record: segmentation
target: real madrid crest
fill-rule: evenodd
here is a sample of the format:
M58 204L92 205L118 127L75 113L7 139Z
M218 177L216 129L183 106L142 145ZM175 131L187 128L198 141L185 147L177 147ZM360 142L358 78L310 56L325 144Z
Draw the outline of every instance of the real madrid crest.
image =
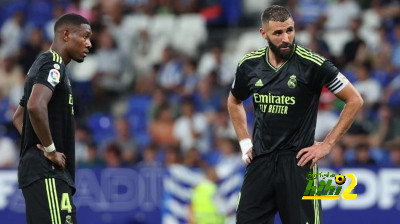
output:
M287 83L289 88L295 88L297 85L296 75L291 75L288 81L288 83Z

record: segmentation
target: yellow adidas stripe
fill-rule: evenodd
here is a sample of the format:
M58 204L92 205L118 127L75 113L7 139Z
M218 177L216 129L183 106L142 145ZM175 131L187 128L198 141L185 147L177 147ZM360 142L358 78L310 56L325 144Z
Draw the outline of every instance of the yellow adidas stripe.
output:
M61 64L62 63L62 59L61 56L58 55L58 53L52 50L49 51L52 53L53 57L53 61L54 61Z
M313 58L315 60L320 62L321 63L322 63L326 60L322 58L321 57L314 54L313 53L302 50L300 48L295 50L297 51L295 52L299 52L298 53L303 55L307 57Z
M55 183L55 179L53 177L52 180L53 192L55 196L56 212L57 216L56 219L57 217L60 224L61 224L61 218L59 206L58 199L57 191Z
M318 199L314 199L313 204L314 202L314 215L315 215L314 219L314 223L316 224L320 224L320 221L319 216L320 218L319 211L319 201ZM316 191L314 195L315 196L316 196L318 189L318 183L317 179L314 179L314 186L316 187ZM313 167L313 173L314 175L318 173L318 168L316 163Z
M323 65L322 64L325 60L325 59L318 55L317 55L305 50L304 48L298 47L296 49L296 53L300 56L304 58L314 62L319 65Z
M319 61L318 61L314 58L303 55L302 53L296 50L296 53L301 57L309 60L315 63L320 66L323 64Z
M256 51L258 52L253 52L245 55L241 60L242 61L249 57L251 57L257 55L264 54L265 53L265 49L264 51L259 51L261 52Z
M255 51L251 52L247 54L240 60L239 65L239 66L246 60L251 59L249 58L254 58L254 56L260 56L264 54L266 49L265 47L263 48L261 48Z
M46 190L48 201L49 207L51 218L52 224L55 224L55 221L53 213L53 207L51 201L52 203L51 199L50 192L49 180L47 179L45 179Z
M310 51L309 51L303 47L297 45L297 49L307 54L312 55L312 56L317 58L321 60L322 62L326 60L325 58L317 54Z

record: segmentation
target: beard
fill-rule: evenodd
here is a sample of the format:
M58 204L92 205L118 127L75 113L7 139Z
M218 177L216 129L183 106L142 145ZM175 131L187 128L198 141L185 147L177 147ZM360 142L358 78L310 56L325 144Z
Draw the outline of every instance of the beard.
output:
M269 39L267 39L270 50L273 52L275 56L283 60L288 60L292 54L293 53L294 45L295 44L293 44L295 40L294 39L292 43L284 43L278 46L273 44ZM285 47L289 47L289 51L281 51L280 48L284 48Z

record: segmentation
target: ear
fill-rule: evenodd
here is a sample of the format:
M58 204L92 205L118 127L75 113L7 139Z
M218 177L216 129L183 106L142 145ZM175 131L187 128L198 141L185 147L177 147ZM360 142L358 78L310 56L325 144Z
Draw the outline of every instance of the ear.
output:
M266 39L267 37L266 31L262 28L260 28L259 31L263 38Z
M69 39L69 35L71 33L67 30L64 30L63 33L63 39L66 43Z

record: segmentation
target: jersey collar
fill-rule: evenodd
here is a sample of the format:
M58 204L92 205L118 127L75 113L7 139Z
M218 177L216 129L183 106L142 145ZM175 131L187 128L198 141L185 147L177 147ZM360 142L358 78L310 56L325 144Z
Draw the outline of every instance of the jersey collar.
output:
M269 67L273 69L275 72L279 70L290 60L294 53L296 49L297 45L295 44L294 43L294 48L291 55L288 60L287 60L281 65L277 68L275 67L271 64L269 62L268 56L269 48L268 46L266 47L265 60Z

